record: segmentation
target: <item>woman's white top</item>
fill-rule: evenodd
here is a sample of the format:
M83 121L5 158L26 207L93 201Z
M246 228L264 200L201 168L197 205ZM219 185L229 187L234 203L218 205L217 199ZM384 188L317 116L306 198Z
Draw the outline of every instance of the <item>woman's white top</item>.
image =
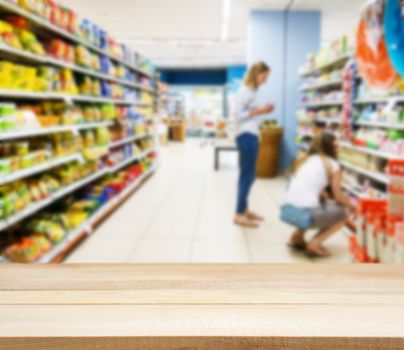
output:
M285 204L290 204L298 207L307 208L316 208L320 206L320 196L322 192L328 185L327 175L324 163L320 156L310 156L307 160L300 168L290 181L287 191L286 196ZM332 172L334 173L340 170L340 166L337 161L332 159L331 162Z
M259 120L256 118L250 118L249 115L252 109L257 108L257 101L256 99L257 91L249 88L243 85L235 95L233 102L233 114L236 122L237 128L237 135L240 135L244 133L248 133L256 135L259 135Z

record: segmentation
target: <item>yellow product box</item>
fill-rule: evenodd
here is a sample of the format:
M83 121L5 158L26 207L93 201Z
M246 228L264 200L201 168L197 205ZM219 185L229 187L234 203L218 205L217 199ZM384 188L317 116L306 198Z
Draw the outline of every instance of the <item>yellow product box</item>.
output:
M8 62L0 61L0 88L7 89L7 88L11 88L13 81L13 69L14 65L12 63Z

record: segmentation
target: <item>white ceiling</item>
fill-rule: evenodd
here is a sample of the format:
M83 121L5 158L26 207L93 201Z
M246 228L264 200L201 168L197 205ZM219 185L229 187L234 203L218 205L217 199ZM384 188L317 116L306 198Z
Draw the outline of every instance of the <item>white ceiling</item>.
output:
M283 10L288 6L291 0L232 0L228 31L228 40L223 43L221 39L223 8L223 0L80 0L61 0L62 3L105 28L115 37L126 42L136 50L153 59L157 65L167 67L194 67L223 66L231 64L243 64L246 60L246 40L249 14L251 10L260 9ZM322 30L323 41L330 41L349 32L355 26L360 7L364 0L294 0L292 10L321 10L323 15Z

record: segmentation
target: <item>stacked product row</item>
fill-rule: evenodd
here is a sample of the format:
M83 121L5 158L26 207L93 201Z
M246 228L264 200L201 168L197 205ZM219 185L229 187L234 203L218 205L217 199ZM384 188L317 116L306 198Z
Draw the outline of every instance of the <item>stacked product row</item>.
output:
M134 71L121 63L115 63L108 57L95 52L91 52L86 46L69 44L58 38L49 39L48 35L44 37L43 42L38 39L27 19L19 16L6 15L5 20L0 20L0 50L6 56L16 56L19 61L24 60L28 63L16 63L11 60L2 61L0 67L1 76L0 83L0 88L6 90L27 91L39 93L63 93L69 95L95 96L127 101L134 100L144 103L151 103L150 95L153 91L152 81L147 73L140 71Z
M153 116L153 69L149 61L132 52L108 36L106 32L87 20L81 19L73 12L50 1L0 1L0 52L4 58L0 63L0 94L5 102L0 103L0 203L0 260L20 262L44 262L59 261L99 220L121 204L127 197L155 168L156 153L152 129L147 120Z
M350 42L346 36L341 39L335 41L331 46L323 47L317 55L310 55L306 64L301 70L301 75L306 79L301 88L302 95L301 102L302 108L298 110L297 114L299 122L297 141L300 145L302 149L307 149L309 143L313 136L324 129L328 129L337 132L341 123L343 107L344 103L342 87L343 83L343 68L349 59L352 51Z
M41 261L48 262L47 256L52 250L63 244L66 239L73 233L85 223L112 200L150 170L152 165L152 158L146 158L141 162L115 174L106 176L99 181L83 189L75 195L68 196L51 207L4 234L3 247L3 257L9 261L24 263ZM58 183L52 184L49 179L48 187L44 182L42 196L46 195L46 191L56 191ZM37 200L32 193L25 188L24 192L27 202L31 199ZM75 173L71 170L70 174Z
M20 16L27 20L31 20L34 24L43 28L51 30L59 35L59 39L64 39L74 43L83 45L92 51L99 53L117 62L121 62L126 65L136 67L140 70L151 74L153 71L153 67L150 61L129 49L129 48L113 39L107 32L94 23L87 19L82 18L72 10L59 5L52 0L45 1L35 0L2 0L0 4L2 10L14 16ZM13 28L17 29L21 28L21 22L15 21L11 21Z

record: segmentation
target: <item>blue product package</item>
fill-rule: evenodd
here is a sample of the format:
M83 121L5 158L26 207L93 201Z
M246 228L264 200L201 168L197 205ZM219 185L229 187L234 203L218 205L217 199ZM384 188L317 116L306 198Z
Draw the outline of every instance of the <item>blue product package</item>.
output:
M112 91L108 83L108 82L104 81L101 81L101 95L104 97L110 97L112 95Z
M389 56L392 63L395 69L400 76L404 78L404 19L402 16L402 8L400 0L387 0L386 2L384 14L384 21L385 37Z
M92 24L92 33L93 39L92 41L95 46L100 47L100 30L98 26L94 24Z
M83 38L87 41L91 41L91 34L90 36L91 26L90 21L86 19L83 19L80 25L80 31L82 35Z
M111 65L110 59L108 57L104 56L100 56L100 61L101 71L106 74L109 74Z
M108 35L106 31L102 30L100 30L100 47L105 50L107 50L109 47L109 43L108 45L109 40L108 39Z

